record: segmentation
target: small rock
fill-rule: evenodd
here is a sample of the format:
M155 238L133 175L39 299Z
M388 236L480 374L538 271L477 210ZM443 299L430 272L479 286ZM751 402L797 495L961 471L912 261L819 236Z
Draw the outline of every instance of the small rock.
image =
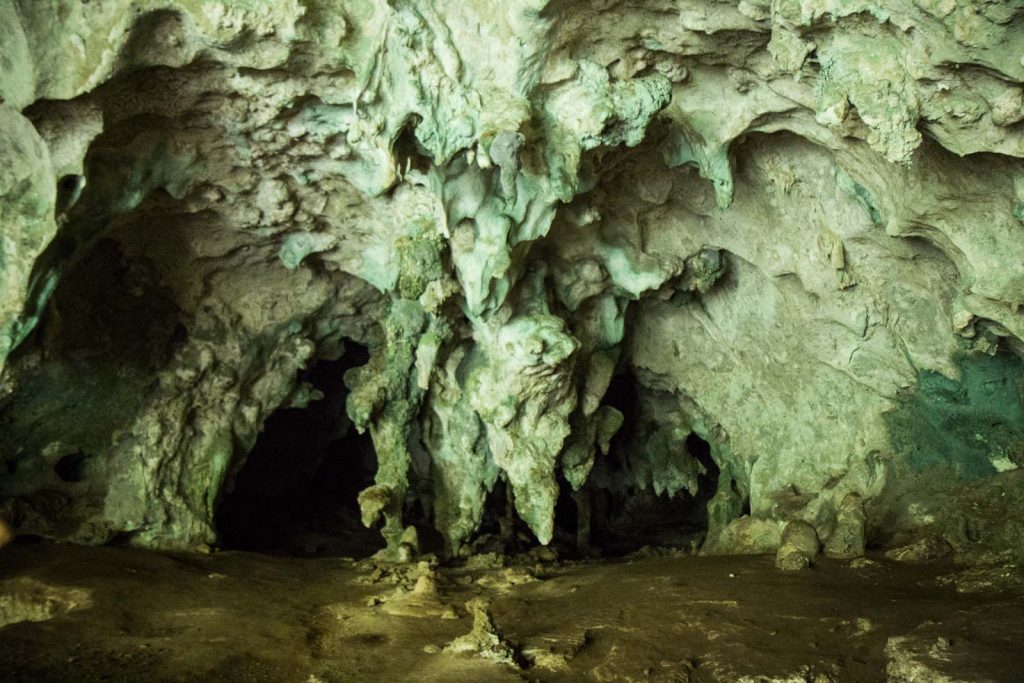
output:
M783 522L779 520L768 520L748 516L744 516L731 522L717 533L710 537L703 547L702 554L711 555L760 554L774 552L780 544Z
M863 617L856 618L856 635L860 636L871 632L875 629L875 625L870 619Z
M777 568L786 571L797 571L809 568L812 563L812 559L804 554L797 552L790 552L783 555L781 554L776 556L775 564Z
M17 577L0 582L0 627L25 621L36 622L45 621L77 608L87 608L92 606L91 590L50 585L29 577Z
M878 568L882 565L875 561L864 557L860 557L852 560L849 565L852 569L873 569Z
M783 531L775 562L777 568L788 571L801 570L811 566L820 549L820 544L814 527L805 521L795 520L788 523Z
M842 559L850 559L863 556L865 545L865 527L866 517L861 496L855 493L849 493L844 498L837 512L835 526L832 534L825 545L825 554L831 557Z
M558 560L558 554L555 549L547 546L538 546L531 550L530 554L535 562L554 562Z
M465 568L471 570L490 569L503 568L505 565L505 557L495 552L490 552L473 555L468 558L465 563Z
M901 562L929 562L947 556L952 552L951 546L943 539L932 536L928 536L911 543L886 552L886 558Z

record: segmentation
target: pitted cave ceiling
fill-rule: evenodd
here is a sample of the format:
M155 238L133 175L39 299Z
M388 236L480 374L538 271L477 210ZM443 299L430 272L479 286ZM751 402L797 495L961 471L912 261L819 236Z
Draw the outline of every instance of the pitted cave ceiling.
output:
M844 547L849 525L865 519L864 543L889 547L930 537L963 558L1020 553L1024 410L1024 7L1015 2L784 0L393 2L173 0L0 1L0 217L2 221L3 511L20 533L93 544L115 541L153 548L192 549L223 544L259 469L305 492L351 467L352 479L338 488L339 534L357 521L382 532L385 556L410 558L431 537L443 557L470 553L485 526L545 545L557 536L608 545L648 516L678 520L674 536L714 553L773 550L789 520L807 521L827 546Z

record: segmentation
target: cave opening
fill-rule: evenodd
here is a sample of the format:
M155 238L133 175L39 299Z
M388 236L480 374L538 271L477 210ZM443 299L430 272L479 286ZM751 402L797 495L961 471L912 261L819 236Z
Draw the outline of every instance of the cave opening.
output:
M708 505L717 491L719 483L720 468L713 458L710 444L693 431L686 439L686 449L690 456L695 457L701 466L701 471L697 478L697 491L692 497L692 506L691 523L697 525L705 534L709 525L708 512Z
M481 520L476 532L460 553L465 556L491 553L501 555L511 555L527 552L539 544L527 524L515 513L515 493L506 475L500 474L493 487L486 496ZM553 543L559 544L558 535Z
M581 552L612 557L625 556L645 548L695 548L703 542L709 527L708 505L718 489L720 469L713 456L711 444L695 432L688 433L683 444L658 440L664 433L664 427L651 413L651 396L647 396L631 371L625 370L614 376L605 395L604 403L623 414L623 425L612 439L607 456L597 453L589 481L578 491L574 491L567 481L560 477L560 490L555 519L555 543L563 553ZM653 485L654 468L659 466L687 472L691 460L696 460L696 490L656 491ZM663 457L661 466L651 462L652 453Z
M298 378L321 396L304 407L287 407L277 410L266 421L256 443L223 492L215 514L215 524L221 548L298 556L369 556L384 546L379 531L362 526L357 498L360 491L372 484L378 463L369 433L358 434L344 412L348 392L343 379L347 370L367 363L369 354L365 347L349 342L344 355L338 360L320 360L302 372Z

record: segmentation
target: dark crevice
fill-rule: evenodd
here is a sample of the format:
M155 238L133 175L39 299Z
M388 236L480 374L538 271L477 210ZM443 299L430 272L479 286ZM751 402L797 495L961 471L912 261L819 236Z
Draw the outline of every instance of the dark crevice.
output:
M80 482L85 480L87 455L79 450L65 455L58 459L54 467L54 471L60 480L66 482Z
M580 517L579 506L573 496L572 486L560 475L558 479L559 489L559 497L556 504L555 513L555 541L561 545L572 548L577 545L578 524Z
M663 439L667 430L645 408L645 390L627 369L614 377L605 395L604 404L620 411L624 418L623 426L612 440L610 451L606 457L597 455L590 478L580 491L574 492L568 482L560 480L560 493L555 516L555 543L561 554L581 553L620 556L632 553L646 546L655 547L689 548L701 542L708 529L708 503L717 491L720 469L713 457L711 445L695 433L689 434L684 443ZM657 495L643 473L652 465L644 459L663 445L671 449L668 457L678 459L678 465L684 468L686 459L695 459L701 468L695 494L685 490Z
M58 182L55 208L57 215L68 212L77 201L84 187L85 181L84 176L71 174L62 177Z
M422 173L428 172L432 165L432 160L430 154L420 143L415 134L415 130L419 122L419 117L412 117L401 130L393 145L394 154L399 166L403 173L407 170L412 170Z
M696 493L692 498L693 509L691 520L706 532L709 523L708 516L708 504L718 490L720 469L712 456L710 444L694 432L686 438L686 449L691 456L697 459L703 469L703 473L698 475L698 488Z
M367 556L380 549L382 542L379 532L361 525L357 494L372 483L378 464L369 434L357 434L345 414L346 389L343 378L347 370L365 364L369 356L365 347L350 345L343 358L333 361L320 361L300 375L300 382L306 382L324 396L302 408L282 408L270 416L244 464L227 485L216 510L215 523L222 548L304 556Z
M514 510L514 497L511 493L510 484L504 476L500 476L493 489L489 492L485 501L481 523L476 534L463 550L463 554L495 553L509 555L527 551L537 545L536 540L526 523L521 520Z

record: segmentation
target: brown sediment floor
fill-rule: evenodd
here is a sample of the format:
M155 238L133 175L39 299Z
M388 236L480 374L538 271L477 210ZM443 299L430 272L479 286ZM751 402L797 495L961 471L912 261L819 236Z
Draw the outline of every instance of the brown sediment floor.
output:
M771 557L662 557L581 563L536 562L534 558L512 567L437 570L424 563L397 569L340 559L298 559L229 552L207 555L175 555L126 549L19 544L0 552L0 622L32 617L0 628L0 681L294 681L298 683L369 681L884 681L1024 681L1024 596L1017 566L965 571L950 564L902 565L879 560L855 565L822 559L814 569L790 574L775 569ZM473 628L464 603L483 596L504 643L517 652L517 665L443 650Z

